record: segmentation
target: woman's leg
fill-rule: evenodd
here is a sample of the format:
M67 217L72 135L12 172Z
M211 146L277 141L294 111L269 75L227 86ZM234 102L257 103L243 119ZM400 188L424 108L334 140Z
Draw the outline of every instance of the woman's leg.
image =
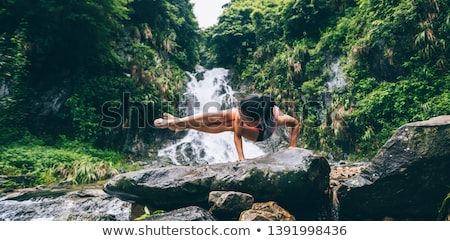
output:
M179 117L176 117L168 113L163 113L163 119L160 120L173 120ZM173 131L181 131L185 129L186 128L178 128L174 126L168 125L168 127L166 127ZM156 125L156 119L155 121L155 127Z
M193 129L199 131L210 133L218 133L226 131L233 131L232 121L233 122L231 110L214 113L203 113L185 117L181 118L174 117L174 116L165 112L163 117L154 121L155 127L160 128L168 128L172 130L176 130Z

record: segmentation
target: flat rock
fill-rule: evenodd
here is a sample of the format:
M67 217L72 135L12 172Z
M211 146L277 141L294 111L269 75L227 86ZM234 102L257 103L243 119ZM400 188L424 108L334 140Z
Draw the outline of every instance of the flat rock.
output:
M316 203L317 198L322 197L329 184L330 167L326 159L315 154L309 150L297 148L286 150L239 162L220 163L196 166L173 166L152 168L118 175L109 180L104 186L105 192L120 199L148 205L155 209L169 210L189 206L197 206L208 209L208 196L211 191L234 191L247 193L253 196L256 202L275 201L284 207L294 212L311 209Z

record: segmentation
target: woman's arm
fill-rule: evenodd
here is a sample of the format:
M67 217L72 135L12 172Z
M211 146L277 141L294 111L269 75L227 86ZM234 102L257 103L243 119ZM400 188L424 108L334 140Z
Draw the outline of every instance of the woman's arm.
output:
M243 151L242 132L242 128L240 124L240 116L238 112L236 111L233 116L234 118L233 123L234 141L236 149L238 156L238 161L244 160L245 158Z
M290 135L290 142L289 146L290 148L295 147L297 146L297 142L298 134L300 129L300 125L298 121L296 119L289 115L284 114L280 114L277 121L277 125L291 128Z
M235 132L234 135L234 141L238 156L238 160L236 161L240 161L245 160L245 157L243 151L242 136L239 134Z

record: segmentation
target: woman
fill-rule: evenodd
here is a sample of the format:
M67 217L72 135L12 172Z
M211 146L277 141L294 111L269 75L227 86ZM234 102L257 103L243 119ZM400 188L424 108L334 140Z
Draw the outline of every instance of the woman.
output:
M262 141L270 138L277 126L285 126L291 128L290 135L290 141L289 148L296 147L297 138L300 127L299 122L291 116L282 113L270 96L253 94L242 99L239 103L239 109L235 108L213 113L203 113L181 118L177 118L167 113L164 114L163 118L157 119L153 122L156 128L168 128L172 130L177 130L192 129L208 133L218 133L226 131L234 131L234 141L238 155L238 162L245 159L242 146L242 137L252 141Z

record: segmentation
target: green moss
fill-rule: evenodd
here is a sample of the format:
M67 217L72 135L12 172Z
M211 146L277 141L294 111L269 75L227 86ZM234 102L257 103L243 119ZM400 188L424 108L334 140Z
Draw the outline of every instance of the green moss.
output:
M117 180L115 184L116 189L121 190L132 190L137 186L137 182L134 180L126 178L122 178L118 180Z

